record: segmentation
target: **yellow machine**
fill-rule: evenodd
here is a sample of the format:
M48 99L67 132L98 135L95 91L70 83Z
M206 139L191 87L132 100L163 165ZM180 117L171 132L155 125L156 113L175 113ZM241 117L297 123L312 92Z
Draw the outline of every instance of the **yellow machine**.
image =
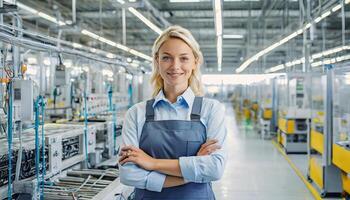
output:
M334 96L333 103L334 101L333 109L334 107L333 119L334 135L333 139L332 160L333 164L337 166L342 172L342 182L343 190L349 197L350 193L350 108L348 103L350 96L350 87L349 83L350 77L349 72L339 70L335 72L334 89L335 91L333 92Z
M309 135L308 162L308 179L320 193L321 197L334 196L340 196L342 191L341 171L336 166L331 163L331 152L332 143L331 143L334 132L332 128L332 102L330 94L332 93L332 82L327 80L333 77L317 74L316 76L312 76L311 85L311 98L312 102L311 113L312 118L311 123L311 130Z
M270 139L275 133L275 131L273 127L272 129L273 108L273 93L274 93L273 89L274 83L273 79L265 79L265 80L261 82L259 90L260 97L259 102L259 109L258 113L259 120L258 118L259 130L260 134L261 132L261 137L264 139Z
M278 107L279 111L278 116L278 134L279 142L282 146L286 153L307 153L307 136L309 129L310 112L308 99L307 96L307 83L309 79L309 76L304 74L290 74L288 75L283 75L278 78L278 96L279 102Z

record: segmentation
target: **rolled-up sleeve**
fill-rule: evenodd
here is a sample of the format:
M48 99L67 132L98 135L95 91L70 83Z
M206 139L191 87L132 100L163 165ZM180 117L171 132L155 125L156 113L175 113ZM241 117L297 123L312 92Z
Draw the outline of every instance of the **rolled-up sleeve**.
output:
M218 180L222 177L224 170L227 157L226 145L226 139L227 133L225 125L225 110L224 105L216 101L211 108L210 114L208 118L207 125L207 139L217 139L222 148L209 155L205 156L200 156L180 157L179 160L180 168L183 176L186 182L204 183Z
M154 171L148 171L143 169L132 163L127 163L123 165L119 165L120 175L120 181L125 185L132 186L136 188L159 192L162 190L166 176L164 174ZM131 145L136 146L134 147L139 147L138 137L137 114L136 105L128 110L124 119L123 127L122 132L122 146Z

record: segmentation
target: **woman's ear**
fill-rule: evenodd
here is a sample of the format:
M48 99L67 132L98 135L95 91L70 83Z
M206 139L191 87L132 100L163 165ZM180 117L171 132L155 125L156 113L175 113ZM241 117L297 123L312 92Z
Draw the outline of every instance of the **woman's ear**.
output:
M154 61L155 64L158 69L159 64L158 57L159 59L158 52L155 56Z
M195 60L195 65L193 69L193 71L196 70L197 67L199 67L199 59L197 57Z

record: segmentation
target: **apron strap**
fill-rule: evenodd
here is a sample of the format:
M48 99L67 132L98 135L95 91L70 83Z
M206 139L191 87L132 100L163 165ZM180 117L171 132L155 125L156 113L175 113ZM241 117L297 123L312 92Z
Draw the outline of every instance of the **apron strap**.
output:
M154 111L153 106L155 99L150 99L152 100L148 100L146 106L146 112L145 116L146 114L145 118L146 116L146 121L154 121Z
M191 116L191 120L194 121L199 121L200 119L201 110L202 106L203 97L195 97L192 108Z

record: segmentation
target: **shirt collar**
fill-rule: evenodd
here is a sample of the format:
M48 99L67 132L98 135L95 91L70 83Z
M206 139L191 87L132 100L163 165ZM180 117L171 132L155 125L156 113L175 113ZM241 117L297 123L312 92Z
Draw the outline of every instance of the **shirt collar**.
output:
M177 102L182 102L180 101L184 100L183 102L189 107L191 107L193 103L195 96L191 88L189 87L188 87L183 94L177 97ZM160 90L156 97L155 96L155 100L152 106L153 106L153 109L160 101L164 101L170 103L170 102L165 96L163 90Z

